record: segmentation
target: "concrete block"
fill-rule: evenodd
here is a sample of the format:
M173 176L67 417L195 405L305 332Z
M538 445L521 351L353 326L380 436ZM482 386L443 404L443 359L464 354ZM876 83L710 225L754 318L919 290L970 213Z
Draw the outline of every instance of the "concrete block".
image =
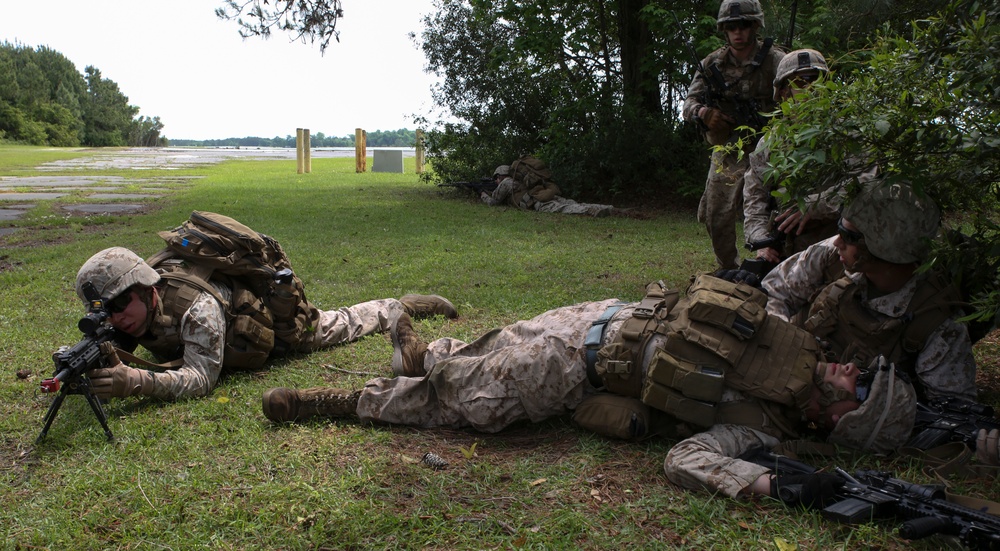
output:
M400 150L385 150L375 149L373 152L373 163L372 172L403 173L403 152Z

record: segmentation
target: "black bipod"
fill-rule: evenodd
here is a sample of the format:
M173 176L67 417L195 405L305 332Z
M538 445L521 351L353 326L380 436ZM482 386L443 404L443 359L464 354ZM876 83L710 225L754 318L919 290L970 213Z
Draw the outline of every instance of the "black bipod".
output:
M36 445L44 439L58 412L66 396L72 394L81 394L86 398L90 406L101 425L109 442L115 440L107 421L107 416L102 407L100 400L94 392L89 380L86 375L82 375L72 382L61 385L59 392L45 415L43 428L36 440ZM43 380L43 390L46 384L55 379Z

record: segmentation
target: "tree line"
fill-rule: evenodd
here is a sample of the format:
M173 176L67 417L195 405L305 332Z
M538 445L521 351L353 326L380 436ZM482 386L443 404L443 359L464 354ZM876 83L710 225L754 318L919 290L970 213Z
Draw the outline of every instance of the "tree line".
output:
M0 141L64 147L87 146L157 146L166 144L161 134L163 125L158 117L139 116L139 107L130 104L115 82L102 76L100 70L93 66L87 66L82 75L73 63L62 54L45 46L34 48L22 44L3 42L0 46Z
M273 138L250 137L202 140L174 139L170 140L170 145L194 147L263 147L296 148L296 136L287 135L283 137L277 136ZM397 129L399 130L366 132L366 145L373 147L414 147L416 143L416 131L407 129ZM321 132L310 134L310 144L312 148L323 147L355 147L355 135L350 135L341 137L327 136Z

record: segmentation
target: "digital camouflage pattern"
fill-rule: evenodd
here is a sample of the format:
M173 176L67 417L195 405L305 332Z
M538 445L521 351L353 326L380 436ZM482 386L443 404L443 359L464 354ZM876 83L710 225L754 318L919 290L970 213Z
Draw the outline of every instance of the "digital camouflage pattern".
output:
M769 296L767 307L768 313L789 321L802 311L807 311L819 293L842 273L842 265L834 241L838 237L833 237L814 245L782 262L763 279L762 287ZM953 318L947 320L931 333L915 359L915 373L928 399L953 396L975 400L976 394L975 377L976 367L967 327ZM867 278L861 273L847 274L858 285L862 308L873 316L900 319L905 313L924 275L917 274L898 291L869 298ZM890 353L888 348L881 353Z
M864 191L844 208L843 218L851 222L864 236L864 244L875 257L892 263L905 264L922 261L929 249L929 242L936 236L940 226L941 212L931 199L918 197L907 183L884 184L880 181L873 181Z
M719 268L736 269L741 261L736 239L736 224L742 212L744 176L749 164L747 156L743 155L741 159L737 150L727 154L717 151L713 151L705 189L700 201L698 211L698 221L706 225ZM758 41L748 61L741 62L730 53L728 44L710 54L701 62L706 71L713 64L718 66L726 82L732 84L727 96L755 102L760 112L771 112L775 106L772 88L778 65L785 53L773 46L759 67L755 68L751 62L763 46ZM682 112L686 121L695 122L699 109L708 103L709 86L705 76L698 71L691 85ZM718 108L731 117L739 120L735 100L726 98L719 102ZM745 147L754 147L752 142Z
M520 188L512 177L506 177L491 194L482 195L482 202L492 206L511 204L523 209L533 209L539 212L588 215L598 217L609 216L614 208L610 205L578 203L578 202L558 196L548 201L536 201L531 199L525 194L517 201L512 195ZM498 171L503 167L498 167Z
M112 247L101 251L95 254L84 263L78 271L75 285L76 293L85 305L89 305L82 289L85 283L92 283L97 291L103 299L113 299L130 287L137 284L148 287L152 286L160 280L160 276L137 255L125 247Z
M890 454L907 442L915 424L917 397L913 387L890 368L880 368L877 360L866 369L877 371L868 396L858 409L844 415L828 437L829 442L845 446L855 450L866 451L882 454Z
M722 32L725 22L747 20L757 23L763 29L765 24L762 7L758 0L726 0L721 3L717 19L717 29Z
M208 293L202 292L183 316L179 317L178 327L168 328L169 332L178 332L183 363L179 368L154 373L154 387L153 396L163 399L176 399L205 396L210 393L217 383L222 370L226 331L226 320L221 305ZM381 299L328 311L321 311L312 349L319 349L354 341L368 335L387 331L392 321L404 311L402 303L395 299ZM162 361L177 359L177 347L173 345L160 349L153 343L144 342L144 346ZM212 283L226 300L232 292L226 287Z
M720 492L731 498L737 497L759 477L770 472L766 467L735 458L750 450L761 447L769 449L780 444L777 438L744 426L729 424L718 424L705 431L688 438L673 446L664 461L664 471L670 481L682 487L693 490L706 490L713 493Z
M490 332L470 344L449 337L430 342L424 359L425 377L376 378L367 382L359 400L357 414L363 420L423 427L473 428L481 432L494 433L518 421L538 421L573 410L593 388L586 380L584 339L593 321L618 300L612 299L559 308ZM608 326L607 335L614 335L626 313L620 312ZM621 309L631 313L631 307Z

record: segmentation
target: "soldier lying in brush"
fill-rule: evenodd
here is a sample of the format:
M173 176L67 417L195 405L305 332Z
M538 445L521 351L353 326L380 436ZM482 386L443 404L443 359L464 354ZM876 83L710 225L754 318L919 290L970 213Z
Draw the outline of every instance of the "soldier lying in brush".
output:
M83 285L91 282L102 297L123 358L156 370L140 369L123 365L115 351L108 368L93 369L87 373L99 398L141 395L173 399L208 395L224 370L258 369L271 357L288 352L306 352L353 341L376 332L385 332L401 315L420 317L433 315L458 316L451 302L436 295L411 295L370 301L329 311L320 311L305 299L303 284L293 273L278 243L224 216L196 211L184 226L162 234L169 247L147 262L128 249L116 246L96 253L79 269L75 290L84 302ZM223 276L223 269L206 265L210 256L235 258L212 247L210 255L202 250L200 259L183 257L186 250L194 249L196 239L208 240L214 231L221 232L235 230L245 242L248 236L262 239L247 256L245 264L264 269L263 279L246 274ZM165 364L151 364L129 354L140 344ZM175 251L169 245L175 236L184 247ZM212 241L218 247L224 236L216 232ZM242 260L235 267L242 270Z

